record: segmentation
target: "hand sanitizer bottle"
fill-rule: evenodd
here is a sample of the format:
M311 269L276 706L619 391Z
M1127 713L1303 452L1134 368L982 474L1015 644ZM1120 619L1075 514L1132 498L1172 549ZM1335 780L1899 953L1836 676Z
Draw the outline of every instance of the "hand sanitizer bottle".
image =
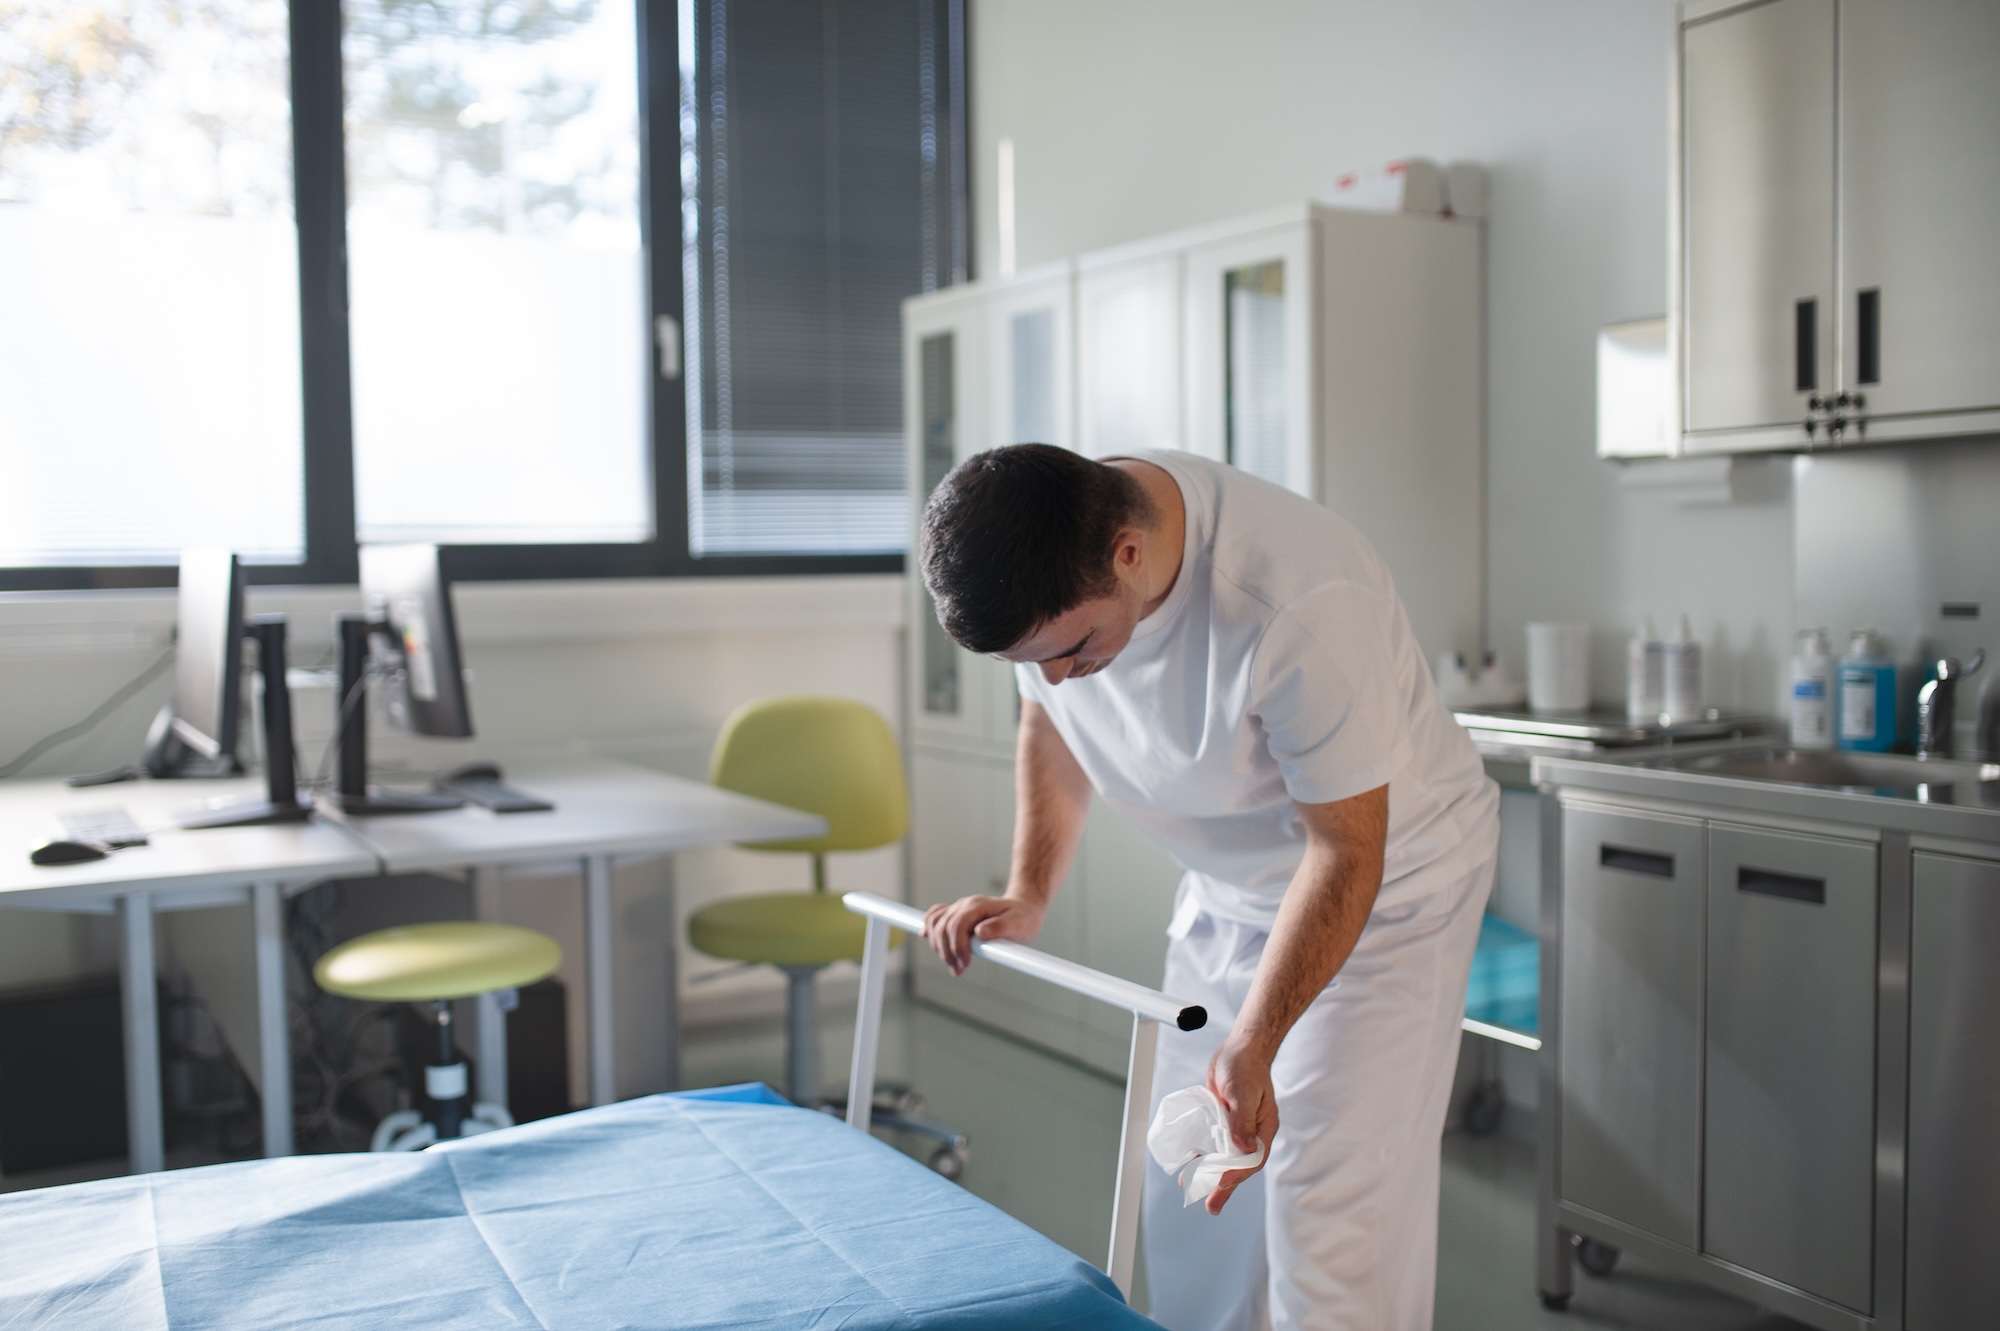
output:
M1647 615L1628 645L1627 712L1629 721L1635 724L1657 724L1664 708L1664 644L1658 639L1651 616Z
M1834 671L1827 631L1822 628L1800 630L1792 665L1791 742L1796 749L1827 749L1833 744L1832 715L1834 692Z
M1700 644L1694 641L1688 616L1683 613L1678 618L1671 637L1663 644L1663 713L1675 724L1698 719L1701 715L1703 694L1701 652Z
M1851 635L1849 649L1839 664L1839 713L1838 746L1843 749L1886 752L1896 743L1897 681L1895 668L1879 635L1872 629L1858 629Z

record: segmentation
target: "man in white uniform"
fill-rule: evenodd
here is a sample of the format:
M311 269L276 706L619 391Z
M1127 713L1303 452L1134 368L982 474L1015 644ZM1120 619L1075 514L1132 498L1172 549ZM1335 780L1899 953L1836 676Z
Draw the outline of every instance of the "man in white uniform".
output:
M1022 698L1013 858L1004 897L972 896L928 912L926 938L955 973L969 962L971 938L1031 941L1075 855L1093 789L1170 851L1185 870L1170 931L1163 988L1211 1013L1202 1033L1162 1032L1155 1095L1205 1081L1226 1107L1238 1150L1271 1149L1263 1171L1231 1171L1202 1211L1183 1208L1173 1179L1147 1169L1143 1231L1153 1315L1175 1331L1275 1327L1413 1331L1432 1325L1440 1139L1454 1070L1466 979L1495 865L1498 795L1468 739L1441 704L1388 572L1369 544L1340 516L1262 480L1189 454L1160 452L1094 462L1052 447L1020 444L967 459L936 488L924 514L922 569L943 626L962 646L1016 662Z

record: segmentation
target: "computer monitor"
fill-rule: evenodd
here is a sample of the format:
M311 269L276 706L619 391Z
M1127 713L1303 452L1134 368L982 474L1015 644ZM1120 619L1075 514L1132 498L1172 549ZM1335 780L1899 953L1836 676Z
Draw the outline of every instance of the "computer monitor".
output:
M364 545L359 554L365 615L340 620L339 778L330 802L344 814L416 813L461 807L465 801L451 794L375 791L367 785L367 694L371 684L381 690L384 716L391 724L415 734L462 739L473 734L450 595L435 545Z
M208 763L210 776L241 771L236 757L241 703L241 669L245 598L240 564L234 554L225 550L185 550L180 559L176 648L176 669L171 726L174 736Z
M181 557L176 646L176 688L172 705L171 736L198 756L149 754L149 765L157 775L232 775L242 770L236 756L241 707L242 645L246 636L256 639L263 686L262 719L267 798L201 806L177 820L187 828L236 826L299 821L308 815L297 799L296 762L286 669L286 625L282 615L245 619L243 574L235 554L221 550L187 550Z

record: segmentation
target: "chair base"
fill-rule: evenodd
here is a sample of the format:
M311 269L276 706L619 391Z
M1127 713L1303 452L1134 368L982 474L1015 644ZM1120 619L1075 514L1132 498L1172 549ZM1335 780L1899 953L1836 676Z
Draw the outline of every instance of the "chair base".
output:
M395 1112L384 1118L375 1129L369 1149L373 1152L418 1151L435 1144L439 1139L437 1125L424 1118L420 1111L412 1109ZM461 1139L514 1125L511 1115L501 1106L482 1102L473 1106L463 1121L458 1134Z

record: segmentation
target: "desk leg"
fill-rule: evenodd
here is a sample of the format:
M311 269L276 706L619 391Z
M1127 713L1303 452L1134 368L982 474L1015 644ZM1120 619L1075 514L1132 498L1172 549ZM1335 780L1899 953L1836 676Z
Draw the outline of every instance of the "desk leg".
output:
M164 1168L164 1132L153 906L149 895L136 893L120 899L121 939L121 970L130 1171L134 1173L156 1172Z
M586 973L588 1017L590 1102L594 1105L608 1104L616 1099L613 957L613 911L611 861L608 855L595 855L584 858Z
M265 1157L289 1156L295 1153L292 1074L289 1049L287 991L283 899L278 883L260 882L252 886L255 949L255 975L259 1030L259 1050L262 1069L262 1119Z
M501 1009L497 995L488 992L477 999L477 1089L475 1098L478 1103L508 1108L508 1053L505 1015ZM499 912L499 891L502 874L499 866L481 866L472 869L472 880L475 918L487 921L497 920Z
M665 949L665 1006L663 1039L666 1089L672 1091L681 1089L681 1027L678 982L678 945L680 933L677 904L676 860L671 856L664 858L664 913L668 923L669 935Z

